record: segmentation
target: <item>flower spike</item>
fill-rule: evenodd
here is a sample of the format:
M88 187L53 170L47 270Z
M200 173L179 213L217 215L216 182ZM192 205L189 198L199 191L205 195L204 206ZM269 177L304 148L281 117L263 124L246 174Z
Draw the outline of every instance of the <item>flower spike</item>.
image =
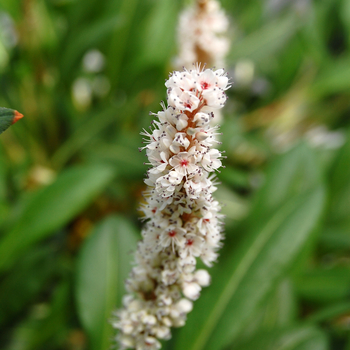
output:
M120 331L117 337L121 349L154 350L161 348L160 339L169 339L171 335L170 328L183 326L188 313L192 310L192 301L198 299L202 287L210 285L210 274L205 270L196 270L196 258L200 259L209 267L216 260L223 236L221 207L212 195L218 183L212 173L221 167L222 153L213 146L217 144L218 127L212 127L210 123L214 109L222 108L226 100L225 90L229 88L229 82L223 70L212 70L196 64L194 70L174 71L166 82L168 107L163 103L162 110L157 113L158 121L154 121L150 131L143 130L141 134L144 138L146 152L150 166L145 183L149 186L143 195L145 201L140 208L144 215L143 219L145 223L142 232L143 240L139 242L135 257L135 264L126 283L128 294L123 299L123 307L117 311L112 325Z

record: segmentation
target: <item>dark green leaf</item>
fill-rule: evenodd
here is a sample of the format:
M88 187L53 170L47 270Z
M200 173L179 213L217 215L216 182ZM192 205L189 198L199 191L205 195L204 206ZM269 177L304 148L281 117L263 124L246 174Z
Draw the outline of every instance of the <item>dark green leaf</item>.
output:
M61 228L68 223L71 219L85 208L106 186L112 179L115 172L108 167L97 164L96 165L82 166L69 169L62 173L55 182L37 193L31 200L26 203L22 213L10 231L0 242L0 270L7 268L22 252L32 244L46 237L56 230Z
M350 294L350 269L345 267L337 267L339 268L325 269L315 269L297 279L296 284L297 293L303 298L315 302L326 302L337 301L348 298Z
M31 251L19 260L12 271L10 271L2 281L0 292L0 324L10 321L12 317L22 311L23 312L30 302L33 302L40 292L47 284L50 278L52 279L55 272L57 272L58 268L57 260L52 247L39 247L36 249Z
M350 169L350 135L348 132L348 141L340 150L331 168L329 183L329 201L326 219L326 224L321 237L323 245L333 249L348 249L350 246Z
M205 349L219 349L237 337L247 321L254 313L276 282L287 270L308 239L319 219L322 210L324 198L324 192L322 188L317 188L311 192L291 199L272 215L266 223L253 232L235 254L223 264L221 264L220 269L213 274L212 286L207 290L196 304L194 310L189 316L188 323L185 328L181 330L176 349L200 350Z
M249 222L249 226L256 226L268 216L275 212L278 208L290 198L300 193L304 193L310 189L315 188L316 185L321 183L320 169L313 151L307 145L302 143L284 155L276 158L269 167L267 171L265 183L254 199L253 207L251 215L254 219Z
M76 286L76 297L80 319L90 338L90 349L95 350L106 350L110 349L113 332L108 320L111 318L113 309L120 304L121 298L124 293L124 282L128 274L131 267L130 262L133 256L132 251L136 249L136 243L137 235L134 227L126 220L121 217L114 216L106 219L96 227L91 235L84 244L80 253L78 260Z
M257 335L250 339L236 343L232 347L228 347L227 350L294 350L328 350L328 343L325 334L315 327L309 326L304 326L302 327L296 327L288 329L276 330L270 332L258 333Z
M324 198L324 190L320 180L318 167L313 154L306 145L301 145L287 154L278 158L269 169L265 183L258 195L253 209L247 220L250 227L247 237L236 251L230 253L228 258L214 271L212 286L205 290L189 316L188 324L180 331L176 349L186 348L190 350L219 349L227 344L237 337L249 320L260 307L261 303L275 285L280 277L285 273L308 242L319 220L323 208Z

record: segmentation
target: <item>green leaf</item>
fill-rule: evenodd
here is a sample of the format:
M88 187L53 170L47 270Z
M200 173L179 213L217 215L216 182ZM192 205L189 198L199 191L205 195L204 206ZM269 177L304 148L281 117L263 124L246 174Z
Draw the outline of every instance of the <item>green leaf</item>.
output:
M330 95L343 92L349 90L350 86L350 81L349 83L350 75L350 70L349 65L350 61L349 57L345 57L333 62L333 64L329 65L327 69L324 69L311 88L311 93L313 97L320 98Z
M350 246L350 169L350 134L348 131L347 141L341 149L332 166L329 178L329 198L326 216L326 224L323 232L321 236L322 243L328 247L334 249L348 249Z
M350 225L350 166L349 168L350 160L350 132L348 132L348 138L346 144L340 149L339 154L334 163L331 171L329 184L330 188L329 209L329 216L328 221L332 224L338 224L341 222L346 222Z
M267 217L273 213L287 200L297 194L306 192L321 183L320 170L314 152L307 145L302 143L297 146L284 155L276 158L271 164L267 171L265 183L254 199L253 208L250 216L255 219L250 221L249 226L258 226Z
M316 312L307 318L307 321L311 323L318 323L333 319L339 318L340 316L349 314L350 312L350 302L348 301L344 301L334 304L328 305L322 309Z
M39 247L31 250L21 258L10 272L1 280L0 297L0 325L10 321L13 316L21 312L33 302L38 296L42 289L50 283L50 277L53 281L53 275L56 274L58 269L57 256L53 247Z
M318 329L312 326L305 326L301 327L296 327L288 329L270 331L256 334L253 338L237 343L226 349L239 350L305 350L324 350L328 349L328 342L324 333Z
M330 269L315 269L303 275L296 280L296 290L301 298L315 302L331 302L344 300L348 297L350 290L350 269L345 267L337 267Z
M108 167L97 164L71 168L60 174L55 182L38 192L29 201L25 203L22 214L10 231L0 242L0 271L8 268L19 255L31 245L53 233L54 231L63 227L76 215L82 211L106 186L110 182L114 176L114 171Z
M275 161L270 168L264 185L259 193L255 202L255 206L247 220L250 226L247 236L237 250L228 252L226 260L218 265L212 273L213 278L212 285L206 290L195 305L194 310L189 316L187 324L179 333L176 349L200 350L205 349L217 350L236 339L247 323L260 307L263 301L279 280L286 272L309 241L319 220L324 205L324 190L319 177L319 170L315 157L308 147L301 145Z
M276 328L280 329L294 326L296 322L298 313L298 306L297 302L291 281L287 277L286 279L281 280L268 297L264 303L263 307L253 314L240 334L239 339L244 339L249 338L260 332L269 332Z
M18 112L14 110L2 107L0 107L0 134L6 130L9 127L23 117L23 115Z
M290 266L307 241L319 219L322 210L324 198L324 192L322 188L317 188L311 192L293 198L285 204L263 225L250 235L237 252L236 252L223 264L213 274L212 286L207 289L195 306L194 310L189 316L187 325L180 332L176 349L200 350L205 349L217 350L226 345L238 336L247 321L255 312L271 289Z
M77 66L79 60L86 50L98 44L101 40L109 35L117 28L121 27L124 21L122 17L113 13L89 23L82 28L80 27L77 33L68 37L68 41L65 43L66 47L64 51L60 54L62 71L67 74L70 73L67 78L71 77L72 75L73 68Z
M141 45L140 52L137 58L138 66L152 63L153 64L166 62L171 54L174 47L174 41L168 38L175 38L175 32L177 17L173 15L178 12L179 4L171 0L164 0L158 3L155 3L152 9L147 17L143 26L140 30L141 36L140 41Z
M64 348L66 343L66 335L68 331L71 307L70 282L69 278L64 278L56 285L51 297L50 303L46 302L38 305L34 305L30 314L14 329L11 340L8 347L5 348L8 350L26 350L53 349Z
M113 309L120 304L121 298L124 293L124 281L129 273L132 256L131 252L136 249L136 240L137 235L134 227L126 220L121 217L114 216L106 219L96 227L94 231L84 244L82 248L78 259L76 283L76 296L78 311L81 321L89 336L90 340L90 345L89 349L96 350L106 350L110 349L113 332L108 320L111 318Z
M297 30L299 24L294 14L272 21L270 21L254 32L244 37L232 45L232 49L229 55L229 60L234 61L243 58L249 58L260 63L261 66L262 60L269 61L269 57L273 56L277 52L288 43L289 40ZM277 27L279 30L275 31Z
M266 329L271 329L277 327L281 328L289 326L295 322L298 311L297 306L295 295L292 284L288 279L283 279L278 285L275 291L269 297L265 305L265 309L264 318L262 326Z

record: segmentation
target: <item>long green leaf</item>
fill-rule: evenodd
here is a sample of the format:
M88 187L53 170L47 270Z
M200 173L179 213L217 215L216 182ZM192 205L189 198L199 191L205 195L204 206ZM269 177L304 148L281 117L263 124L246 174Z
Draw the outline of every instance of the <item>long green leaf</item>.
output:
M286 154L275 159L271 164L267 171L266 178L264 185L255 197L251 214L252 220L247 224L251 227L260 225L265 219L273 213L284 203L290 198L300 193L304 193L322 182L320 175L319 166L317 163L315 155L311 149L305 144L300 144Z
M310 350L324 350L328 349L327 339L324 333L318 329L312 326L303 326L301 327L297 327L286 329L276 330L269 332L259 333L252 338L236 344L226 349L237 350Z
M329 203L326 218L326 224L321 239L322 243L329 248L342 249L348 249L350 246L350 169L350 131L347 135L348 140L340 150L331 168L329 180Z
M91 165L72 168L62 173L54 183L40 191L29 201L26 203L22 213L17 222L10 231L0 242L0 271L10 266L17 257L27 248L32 244L46 237L53 232L67 224L73 217L84 209L106 186L112 179L114 175L114 171L109 167L98 165Z
M290 266L296 256L302 248L315 227L322 210L324 198L324 190L319 187L309 193L293 198L284 205L262 226L250 235L240 248L238 252L225 262L216 273L213 273L213 285L207 290L196 304L194 310L189 316L188 323L180 332L176 349L200 350L205 349L217 350L226 345L238 336L245 324L254 313L276 282Z
M324 199L324 193L315 156L306 145L300 145L287 154L280 157L270 166L264 186L256 197L253 209L248 219L248 236L236 252L229 252L229 258L214 270L212 286L205 291L195 307L185 328L180 331L177 350L183 347L186 341L186 348L193 350L205 349L216 349L237 337L244 324L259 308L262 301L287 269L309 240L321 213ZM191 338L189 347L186 338Z
M109 217L97 226L82 248L78 261L76 284L76 296L78 311L81 321L89 336L91 350L106 350L110 349L112 333L112 328L108 321L112 315L112 310L120 303L124 288L124 281L130 269L130 261L132 257L131 251L136 249L136 233L134 227L126 220L120 217Z
M319 303L339 302L343 300L347 300L348 298L350 287L350 268L346 267L336 267L332 268L318 268L304 274L296 279L295 287L297 292L301 298L311 301L314 303L318 302Z

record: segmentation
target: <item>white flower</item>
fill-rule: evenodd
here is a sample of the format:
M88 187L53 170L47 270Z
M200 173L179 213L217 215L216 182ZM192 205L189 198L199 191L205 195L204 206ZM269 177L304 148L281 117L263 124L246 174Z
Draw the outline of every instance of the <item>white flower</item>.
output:
M156 188L157 192L161 194L162 197L170 197L173 193L175 190L175 186L179 184L181 182L182 178L182 177L180 173L181 172L171 171L169 173L157 179L156 184Z
M186 237L184 248L180 253L181 258L184 258L188 256L198 257L202 252L203 238L193 234L188 234Z
M190 143L190 142L186 136L186 134L184 133L176 133L174 137L174 139L170 147L169 148L172 153L176 153L175 154L180 152L182 147L185 150L189 147Z
M174 249L175 245L180 246L178 247L183 247L185 243L185 238L186 230L180 227L170 226L160 234L160 245L164 248L165 248L171 245L174 252Z
M186 176L186 174L194 173L198 170L198 166L195 165L195 160L193 156L187 152L181 152L171 158L169 162L171 166L173 166L176 172L181 176Z
M170 93L168 97L168 101L169 105L178 109L181 111L189 111L191 112L195 110L199 105L200 101L198 97L194 94L189 92L184 91L179 88L175 87L170 90Z
M216 149L211 149L207 152L206 152L202 159L201 163L203 167L206 171L210 172L217 169L222 166L222 164L220 160L217 158L221 157L221 153Z

